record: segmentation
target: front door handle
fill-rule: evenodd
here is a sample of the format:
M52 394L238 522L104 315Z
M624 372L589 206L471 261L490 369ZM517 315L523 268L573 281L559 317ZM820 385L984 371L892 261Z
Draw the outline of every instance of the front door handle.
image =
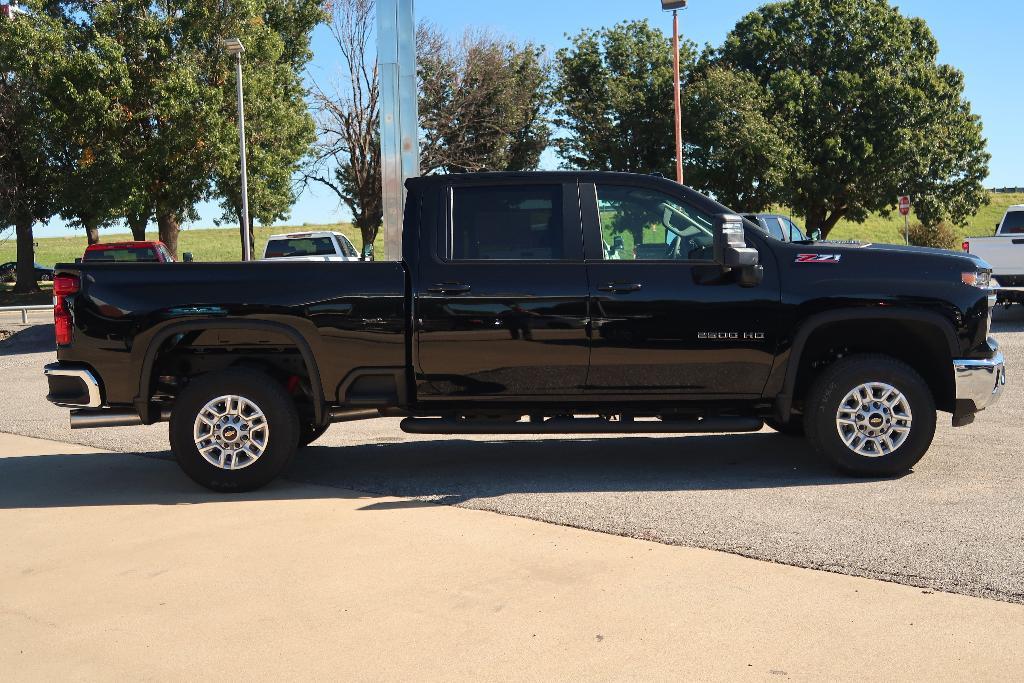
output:
M471 286L463 283L440 283L429 287L427 291L431 293L444 294L456 294L465 293L471 291Z
M641 291L643 285L639 283L630 283L612 282L598 287L599 291L621 293Z

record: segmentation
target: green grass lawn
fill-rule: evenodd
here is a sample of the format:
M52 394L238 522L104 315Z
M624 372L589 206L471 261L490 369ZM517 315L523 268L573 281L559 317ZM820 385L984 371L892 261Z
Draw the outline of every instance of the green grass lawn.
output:
M864 224L857 224L842 220L832 232L828 238L839 240L855 239L881 243L904 243L904 218L896 212L889 218L872 216ZM1024 193L992 193L990 204L981 208L977 214L969 220L965 227L954 227L963 237L972 236L986 236L994 234L996 224L1001 221L1008 206L1024 203ZM917 220L913 212L910 217L912 224Z
M179 253L191 252L197 261L239 261L241 251L237 228L217 229L190 229L181 231ZM903 243L903 218L896 213L887 218L872 216L863 225L842 221L830 235L830 239L854 239L883 243ZM995 224L1000 221L1007 207L1014 204L1024 204L1024 194L1008 194L992 193L990 204L982 208L959 232L964 236L993 235ZM87 243L84 233L76 236L37 239L36 262L50 266L62 262L72 262L84 252ZM290 232L320 230L334 230L346 234L357 248L362 247L359 231L349 224L327 224L289 227L256 228L256 256L261 255L268 235ZM12 231L6 240L0 241L0 263L15 260L15 242ZM129 234L101 232L101 240L105 242L119 241L131 239ZM375 243L375 253L380 257L384 252L382 230ZM5 301L9 295L9 287L5 286L0 292ZM147 233L147 239L157 239L156 232ZM47 295L43 303L49 300Z
M237 227L220 229L189 229L181 231L179 241L179 255L191 251L196 261L238 261L241 257L241 245ZM86 236L82 233L75 236L37 239L36 262L50 266L60 262L69 263L82 256L87 246ZM348 224L329 224L325 225L281 226L255 229L255 257L261 256L269 235L293 232L323 230L337 231L346 235L357 249L361 248L362 242L359 230ZM16 260L16 245L12 232L10 238L0 243L0 263ZM127 241L132 239L130 234L102 231L101 242ZM383 253L383 234L381 230L375 243L375 253L380 257ZM158 240L157 232L148 232L147 239Z

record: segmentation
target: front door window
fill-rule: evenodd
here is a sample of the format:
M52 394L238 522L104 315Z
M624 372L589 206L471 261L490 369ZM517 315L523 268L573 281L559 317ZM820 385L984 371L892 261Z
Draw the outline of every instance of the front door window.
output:
M652 260L709 261L713 259L713 230L711 217L660 192L644 188L612 185L598 185L597 190L602 236L602 251L605 260Z

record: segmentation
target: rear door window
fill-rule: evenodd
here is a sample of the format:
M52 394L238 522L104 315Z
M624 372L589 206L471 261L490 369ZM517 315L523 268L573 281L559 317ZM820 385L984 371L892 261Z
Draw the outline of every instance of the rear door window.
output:
M488 186L453 187L449 255L452 260L561 260L565 257L562 194L562 185Z

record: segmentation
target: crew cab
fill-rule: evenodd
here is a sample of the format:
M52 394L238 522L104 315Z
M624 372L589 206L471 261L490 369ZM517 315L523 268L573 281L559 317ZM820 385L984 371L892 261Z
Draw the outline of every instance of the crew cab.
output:
M995 237L968 237L962 244L963 251L976 255L990 263L993 269L993 278L999 288L998 295L999 301L1005 303L1024 303L1024 205L1015 205L1009 207L1002 220L996 227Z
M169 422L171 447L184 471L207 488L230 491L258 488L279 474L300 447L316 439L331 423L388 416L402 416L401 429L414 434L585 434L754 432L767 423L780 432L805 435L820 454L843 470L862 475L889 475L909 471L930 448L939 410L951 414L953 426L965 425L999 398L1006 380L1003 356L989 334L993 301L988 264L970 255L900 246L777 241L713 200L664 178L592 171L428 176L408 181L401 262L189 263L166 266L93 264L59 265L55 285L57 361L46 367L50 402L71 408L72 428Z
M343 233L326 231L272 235L265 246L263 260L330 261L359 261L359 254L348 238Z

